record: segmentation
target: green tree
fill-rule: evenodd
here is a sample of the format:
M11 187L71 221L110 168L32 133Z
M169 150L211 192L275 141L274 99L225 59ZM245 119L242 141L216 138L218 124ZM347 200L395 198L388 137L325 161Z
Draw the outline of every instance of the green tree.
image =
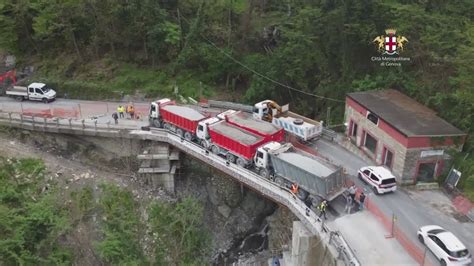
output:
M45 183L45 167L41 161L30 159L6 159L0 156L0 264L9 265L38 264L51 265L72 263L72 255L70 251L60 246L57 239L69 230L68 212L59 199L59 194L54 184Z
M198 202L191 198L186 198L175 204L155 204L151 206L149 221L153 232L155 236L156 245L155 250L155 264L160 265L166 264L179 265L202 265L207 263L209 251L208 247L209 241L208 235L203 229L203 206Z
M139 242L139 235L142 226L139 220L139 216L137 203L134 201L133 196L130 191L125 191L115 185L107 184L102 184L100 187L102 191L99 203L100 208L103 212L103 227L104 239L97 244L97 248L100 255L106 262L117 264L139 265L147 262L143 254Z

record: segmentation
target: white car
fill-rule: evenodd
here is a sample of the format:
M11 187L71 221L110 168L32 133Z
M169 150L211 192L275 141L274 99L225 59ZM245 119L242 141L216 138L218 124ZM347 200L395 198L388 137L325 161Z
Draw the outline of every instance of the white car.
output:
M395 191L397 187L395 178L391 172L385 168L381 166L366 166L368 167L363 167L359 169L358 173L358 177L364 181L370 186L371 186L375 194L382 194Z
M469 265L472 261L471 255L462 242L455 236L451 232L447 231L441 227L436 225L428 225L420 228L417 233L419 241L425 244L437 258L441 261L441 265Z

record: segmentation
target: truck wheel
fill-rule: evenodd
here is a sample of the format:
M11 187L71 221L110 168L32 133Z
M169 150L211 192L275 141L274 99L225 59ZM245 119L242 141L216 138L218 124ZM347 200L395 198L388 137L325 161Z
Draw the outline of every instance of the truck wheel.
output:
M297 194L298 198L299 198L304 201L307 197L309 193L304 190L300 188L300 190L299 188Z
M211 149L212 153L217 154L219 154L219 147L218 147L214 145L211 147Z
M176 133L179 137L183 137L183 130L182 129L178 129L177 128Z
M42 102L46 104L48 103L48 99L46 98L42 98Z
M167 130L170 130L170 125L168 123L164 122L163 124L163 128Z
M16 100L21 102L22 100L23 102L24 98L23 96L19 96L15 97Z
M233 154L229 153L227 153L226 156L227 161L231 163L235 163L236 158L235 157Z
M207 142L205 140L201 140L200 143L200 145L206 149L207 151L209 148Z
M283 178L278 176L276 177L275 178L275 182L280 186L284 186L285 182Z
M192 141L193 136L192 133L186 131L184 134L184 138L189 141Z
M161 126L160 120L156 119L154 119L152 124L153 124L154 127L161 128L162 124Z
M247 165L247 164L246 160L241 158L237 158L237 159L236 163L241 167L245 168Z
M265 168L261 168L259 172L259 174L263 177L268 178L266 179L270 179L269 173L268 172Z

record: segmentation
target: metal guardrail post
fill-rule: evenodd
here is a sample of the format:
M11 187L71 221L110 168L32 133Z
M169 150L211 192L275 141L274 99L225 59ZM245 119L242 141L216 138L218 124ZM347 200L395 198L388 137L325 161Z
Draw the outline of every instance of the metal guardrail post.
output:
M85 129L85 120L83 119L81 120L82 124L82 128Z
M20 114L20 120L21 122L19 123L23 124L23 114Z
M43 122L44 122L43 127L44 131L46 128L46 124L47 118L45 117L43 117Z
M59 126L60 122L59 120L60 120L59 116L56 120L56 125L59 130Z
M12 113L9 112L8 114L9 116L10 124L12 121Z
M94 120L94 128L96 132L97 130L97 120Z
M108 120L106 124L107 124L107 129L110 129L110 120Z
M35 118L36 117L32 116L32 122L33 130L35 130Z
M82 118L82 113L81 104L78 104L80 117Z
M72 125L71 120L73 119L69 118L68 119L69 125L72 130Z

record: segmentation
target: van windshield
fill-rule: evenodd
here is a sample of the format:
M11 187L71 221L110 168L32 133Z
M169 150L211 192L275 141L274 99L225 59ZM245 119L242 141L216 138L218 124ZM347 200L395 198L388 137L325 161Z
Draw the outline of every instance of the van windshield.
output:
M396 179L394 178L390 178L382 180L382 184L386 185L387 184L392 184L396 183Z
M44 86L40 89L42 89L43 93L46 93L50 91L50 88L46 86Z

